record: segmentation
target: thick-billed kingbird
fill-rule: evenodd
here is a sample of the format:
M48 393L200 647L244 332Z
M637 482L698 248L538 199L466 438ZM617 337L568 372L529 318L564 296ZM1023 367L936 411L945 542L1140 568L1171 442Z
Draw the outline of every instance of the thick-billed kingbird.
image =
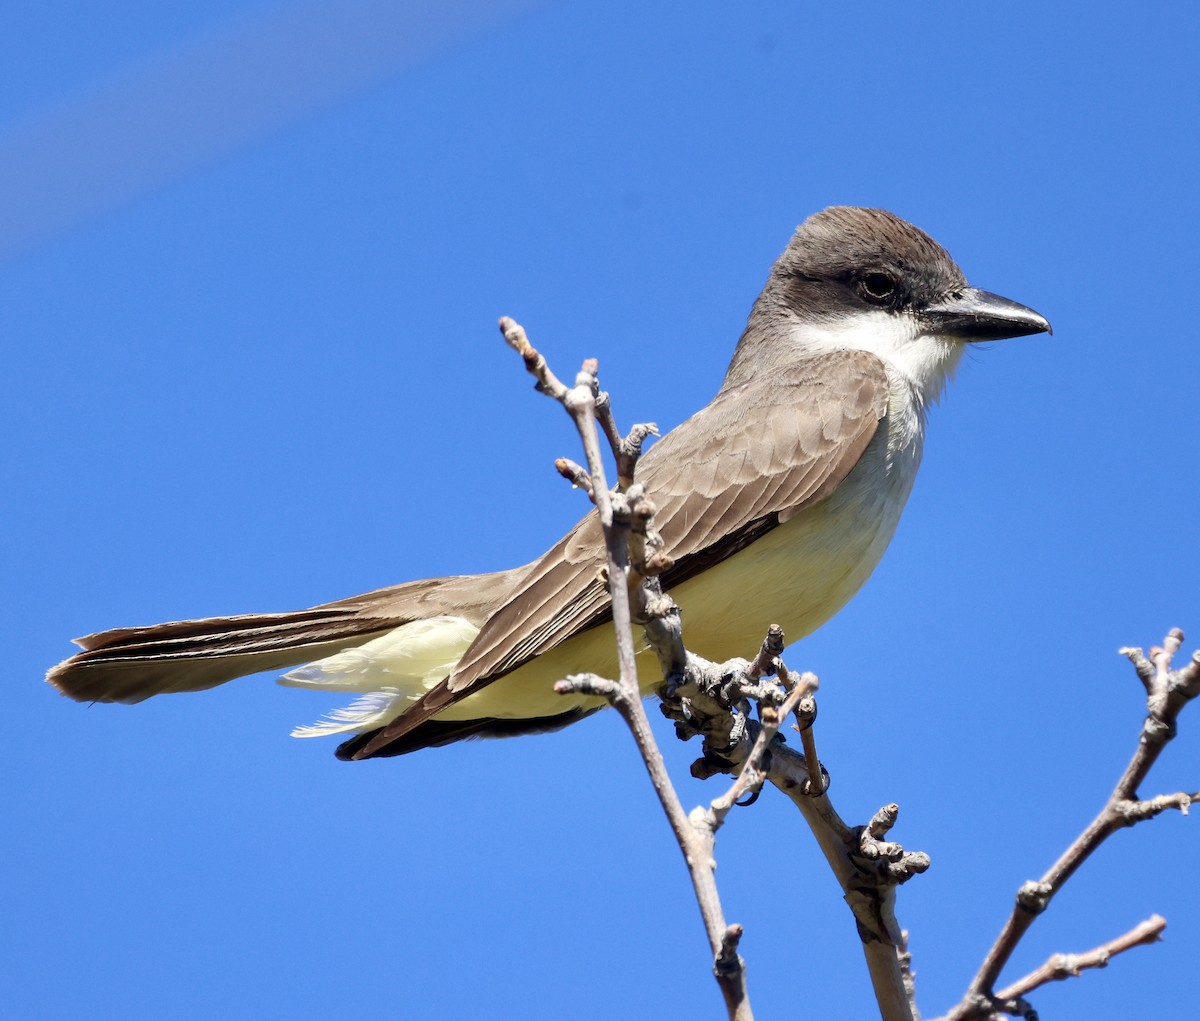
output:
M638 478L658 506L657 524L674 563L661 579L684 613L688 648L715 661L755 652L769 623L779 623L791 641L811 632L838 611L873 572L893 534L919 467L927 415L968 344L1051 331L1047 319L1023 305L969 286L951 256L924 232L883 210L834 206L803 222L775 264L753 308L720 389L710 404L655 443L639 463ZM584 671L613 675L616 669L609 597L598 570L605 557L601 528L593 511L539 560L499 573L420 580L295 612L214 618L105 631L77 640L83 651L50 670L48 681L75 700L134 703L156 694L206 689L247 674L302 665L280 678L285 685L355 693L355 702L294 735L351 734L336 753L346 759L397 755L470 737L515 735L557 729L601 708L596 697L555 695L554 681ZM640 674L646 695L662 681L650 656Z

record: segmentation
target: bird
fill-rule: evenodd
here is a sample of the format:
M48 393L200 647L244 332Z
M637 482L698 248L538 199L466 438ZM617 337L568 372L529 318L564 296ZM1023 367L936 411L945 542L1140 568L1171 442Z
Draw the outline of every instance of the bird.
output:
M653 444L638 463L637 479L657 506L656 524L673 562L660 581L682 610L688 649L716 661L753 653L771 622L795 641L827 622L866 583L892 538L918 472L928 415L971 344L1053 332L1046 318L1025 305L970 286L951 255L925 232L886 210L834 205L801 222L774 265L750 313L719 390L706 406ZM335 755L350 760L397 756L470 738L515 736L557 730L605 706L594 694L556 695L553 683L573 673L616 674L611 604L601 571L605 542L594 510L543 555L529 564L494 573L422 579L297 611L238 615L105 630L75 640L82 650L48 671L49 684L77 701L135 703L158 694L205 690L251 673L286 670L280 684L355 695L351 704L292 732L296 736L344 735ZM639 654L639 685L647 697L663 682L652 654Z

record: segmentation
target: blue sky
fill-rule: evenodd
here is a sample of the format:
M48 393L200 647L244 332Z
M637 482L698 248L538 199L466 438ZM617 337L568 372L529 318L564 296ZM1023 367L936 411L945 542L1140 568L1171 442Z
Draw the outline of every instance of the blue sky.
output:
M0 15L0 323L8 388L0 409L9 739L4 742L3 1000L14 1018L315 1017L383 1012L408 1019L714 1017L720 1010L686 877L626 735L607 714L556 736L467 745L382 763L336 763L331 742L288 738L331 704L257 676L208 693L87 709L56 696L40 680L78 633L218 613L290 609L417 577L506 567L540 554L582 513L581 499L552 474L553 457L577 455L567 419L533 393L493 323L513 314L561 370L595 355L622 419L676 424L712 396L765 271L801 218L831 203L882 205L921 225L954 252L972 282L1033 306L1052 320L1056 335L1000 342L970 358L933 419L922 474L891 550L865 590L829 626L790 649L789 662L823 677L819 742L842 814L859 822L893 799L903 807L896 839L933 855L933 869L901 891L923 1009L932 1016L958 1000L1023 880L1039 875L1099 807L1133 749L1143 711L1134 674L1113 652L1182 625L1200 645L1195 300L1198 15L1186 6L897 5L461 3L396 12L377 0L288 4L42 1ZM1043 1017L1191 1016L1200 901L1188 857L1196 823L1172 815L1118 836L1071 884L1023 945L1009 979L1057 951L1084 950L1162 912L1167 942L1036 995ZM734 815L717 845L727 914L745 925L752 994L759 1016L870 1017L869 995L849 916L799 819L776 797ZM1196 721L1188 717L1145 794L1198 786ZM688 805L717 793L686 776L693 752L659 729Z

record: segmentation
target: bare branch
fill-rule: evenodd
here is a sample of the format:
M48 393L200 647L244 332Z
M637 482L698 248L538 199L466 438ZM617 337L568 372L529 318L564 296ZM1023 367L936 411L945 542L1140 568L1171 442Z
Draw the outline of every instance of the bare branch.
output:
M1176 793L1159 795L1150 799L1135 801L1118 801L1114 803L1114 811L1120 818L1124 825L1131 825L1154 817L1169 809L1175 809L1186 815L1191 805L1200 802L1200 792L1178 792Z
M908 931L902 931L900 935L900 942L897 948L897 957L903 985L908 998L910 1010L914 1021L920 1021L920 1015L917 1004L915 985L915 974L912 964L912 956L908 946Z
M910 1021L916 1016L912 994L901 965L902 935L894 913L896 886L929 867L928 855L906 852L867 833L868 827L852 827L844 823L828 799L826 776L814 753L802 756L776 738L770 745L765 778L793 801L814 834L853 911L881 1015L887 1021ZM677 732L685 739L697 735L703 738L703 756L692 765L693 776L710 777L719 773L737 774L758 742L741 702L754 674L763 672L763 655L748 663L739 659L715 665L690 655L681 681L663 699L663 712L676 721ZM799 694L799 709L818 685L813 674L793 675L773 656L774 669L791 688L788 700ZM895 821L890 805L887 820L876 819L873 833ZM815 699L807 722L801 721L801 734L811 733L811 716L815 715ZM765 717L772 704L768 699L762 710ZM774 644L777 639L769 633L767 641ZM813 783L814 770L820 782Z
M782 655L784 648L784 631L778 624L771 624L755 659L748 665L746 672L748 679L756 681L766 676L771 676L777 672L777 661ZM788 683L784 680L785 688Z
M1151 818L1170 808L1186 813L1192 804L1200 802L1200 792L1167 794L1143 800L1138 795L1139 788L1168 742L1175 736L1178 716L1184 705L1200 693L1200 653L1195 653L1181 670L1172 669L1172 661L1184 642L1183 632L1177 627L1168 632L1161 647L1153 647L1147 657L1140 648L1127 647L1120 650L1131 662L1146 692L1147 714L1135 753L1100 812L1039 881L1025 883L1018 892L1013 910L961 1002L946 1015L946 1021L963 1021L988 1017L999 1011L1026 1017L1033 1011L1022 999L1032 986L1008 995L1020 982L999 994L993 992L1000 975L1025 933L1062 887L1101 844L1119 830ZM1149 939L1139 939L1128 945L1136 945Z
M747 792L760 790L765 780L764 766L769 748L777 734L782 723L795 709L797 704L805 695L803 689L796 687L779 708L765 707L762 712L761 726L745 762L728 790L710 803L710 810L715 824L712 830L719 828L729 811Z
M895 916L896 887L929 866L929 857L920 853L902 853L896 861L866 858L860 851L860 837L865 827L849 827L832 806L827 792L812 794L808 769L803 757L785 745L774 747L767 779L790 799L801 812L814 835L853 912L881 1015L885 1019L910 1019L916 1015L901 963L901 949L906 944Z
M501 317L499 325L506 342L523 358L527 371L537 379L536 387L539 391L560 401L564 401L568 390L550 370L543 356L532 346L527 337L524 328L509 317Z
M637 427L627 442L619 439L607 395L602 396L596 378L597 362L585 361L573 387L568 389L559 382L518 324L506 317L499 321L506 340L521 354L527 369L538 379L538 390L559 399L573 419L585 450L590 498L596 507L605 536L609 589L617 641L620 676L617 684L592 675L577 675L558 683L555 690L582 692L606 697L628 725L687 864L713 954L714 973L732 1021L752 1021L744 964L736 951L742 928L725 923L713 873L711 833L691 824L674 789L645 714L638 681L632 631L631 592L628 584L630 539L634 517L641 517L639 548L653 542L652 513L635 514L633 507L639 494L626 494L643 440L654 427ZM609 492L597 434L598 404L605 433L613 447L622 473L618 490ZM657 614L663 620L671 614L665 607Z
M819 682L815 674L806 672L798 677L790 672L781 660L776 659L777 671L785 687L795 686L796 690L803 690L805 694L797 707L797 723L795 727L800 736L809 779L806 794L824 793L828 789L830 778L822 766L818 756L813 728L817 713L817 703L813 696L817 690Z
M583 489L590 498L593 493L592 481L586 470L572 460L565 458L558 458L555 462L555 467L559 474L571 482L573 486Z
M1137 647L1123 647L1117 651L1128 658L1133 665L1138 676L1149 693L1155 674L1154 665L1146 658L1142 649Z
M1160 916L1154 915L1123 935L1083 954L1056 954L1040 967L999 992L996 996L1001 1001L1021 998L1033 990L1051 982L1077 976L1085 969L1106 967L1112 957L1140 945L1147 945L1160 941L1161 935L1166 926L1166 920Z
M634 425L628 436L622 437L613 415L610 395L605 391L599 391L596 396L596 414L598 422L608 442L616 461L618 478L618 490L623 491L632 485L637 461L641 454L642 446L646 438L651 435L658 436L657 424L645 423Z
M769 781L791 799L807 820L853 911L884 1021L911 1021L917 1017L910 956L895 916L895 887L929 867L929 857L887 839L898 818L898 805L884 805L865 826L847 827L828 800L828 774L819 762L814 734L816 677L791 674L781 660L784 633L773 625L753 660L714 664L689 654L682 642L680 610L662 590L658 577L672 562L654 525L655 504L634 479L643 441L657 430L651 425L637 426L624 438L617 427L608 394L599 389L594 361L585 362L571 389L559 382L517 323L504 318L500 328L538 381L537 389L558 399L574 419L587 455L587 469L565 459L556 463L561 474L587 491L598 511L608 550L607 574L618 641L620 682L579 674L558 683L555 690L603 696L626 718L687 862L714 955L714 969L731 1018L750 1018L744 968L737 951L742 928L725 923L713 879L715 835L734 805ZM947 1016L947 1021L969 1021L1007 1014L1035 1021L1037 1014L1025 996L1040 986L1107 963L1114 954L1157 939L1166 922L1156 916L1122 936L1082 955L1056 955L1040 968L996 993L995 985L1025 932L1079 867L1114 832L1174 808L1185 813L1200 800L1200 792L1175 792L1142 799L1138 790L1167 743L1174 737L1181 707L1200 694L1200 651L1178 670L1171 666L1185 638L1177 628L1147 654L1136 648L1123 649L1146 692L1147 715L1137 749L1100 813L1041 879L1021 886L1011 915L961 1001ZM641 623L664 672L663 708L682 738L703 737L703 755L691 767L695 776L735 775L733 784L706 808L684 815L646 721L637 679L631 623ZM608 491L597 432L601 429L617 462L617 487ZM798 756L777 733L785 718L794 714L804 753Z
M619 698L622 692L618 683L594 674L579 674L569 676L563 680L556 682L554 686L555 692L560 695L579 694L600 697L613 701Z

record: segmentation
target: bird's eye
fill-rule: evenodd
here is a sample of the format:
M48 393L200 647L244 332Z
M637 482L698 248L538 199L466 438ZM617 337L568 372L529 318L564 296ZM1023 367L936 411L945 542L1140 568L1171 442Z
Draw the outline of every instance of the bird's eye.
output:
M881 304L891 301L897 293L897 282L891 275L880 271L872 271L863 276L860 283L861 293L870 301Z

